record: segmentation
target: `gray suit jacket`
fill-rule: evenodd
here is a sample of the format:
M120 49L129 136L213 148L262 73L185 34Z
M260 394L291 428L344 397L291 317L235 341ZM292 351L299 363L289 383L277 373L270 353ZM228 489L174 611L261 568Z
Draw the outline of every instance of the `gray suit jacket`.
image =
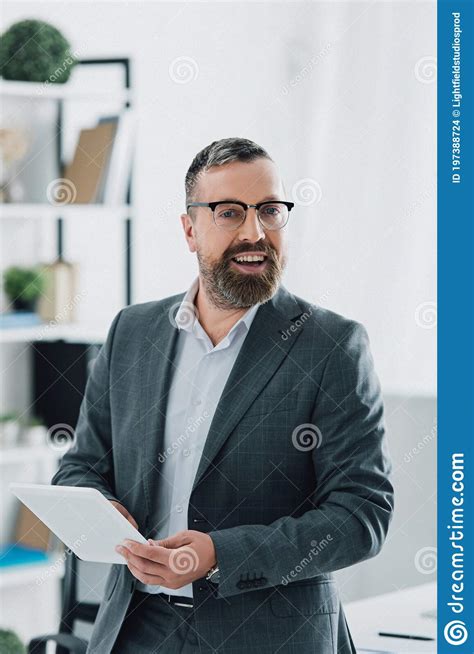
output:
M391 466L385 438L382 397L364 326L295 296L281 286L273 298L259 308L222 393L195 477L188 512L188 528L211 534L222 576L217 587L203 578L194 582L195 623L203 652L245 652L250 643L259 642L259 654L290 653L344 654L355 651L332 573L376 555L382 547L392 517L393 489L390 479ZM155 521L167 396L173 369L173 355L178 333L169 316L185 294L123 308L116 316L89 377L76 430L76 443L65 455L51 483L93 487L125 505L138 522L141 532L149 538ZM87 654L108 654L112 649L137 582L125 565L112 565Z

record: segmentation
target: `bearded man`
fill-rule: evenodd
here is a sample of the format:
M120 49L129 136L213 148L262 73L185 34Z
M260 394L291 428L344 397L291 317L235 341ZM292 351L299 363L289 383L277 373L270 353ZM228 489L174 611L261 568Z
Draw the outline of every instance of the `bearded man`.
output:
M116 544L127 565L112 565L87 652L91 654L190 653L249 654L356 654L332 572L377 555L384 542L394 509L391 464L386 445L382 395L363 325L294 295L281 284L287 260L288 230L299 226L289 220L294 206L288 199L275 162L263 148L248 139L230 138L213 142L196 155L186 175L186 212L180 216L187 246L197 257L199 272L186 293L123 308L115 318L88 380L73 447L66 453L51 483L98 488L147 539L146 545L131 540Z

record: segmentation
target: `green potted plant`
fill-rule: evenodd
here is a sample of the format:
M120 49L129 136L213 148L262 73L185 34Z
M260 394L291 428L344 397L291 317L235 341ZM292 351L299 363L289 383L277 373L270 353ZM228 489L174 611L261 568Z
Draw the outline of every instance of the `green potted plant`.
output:
M64 83L69 79L71 71L77 62L76 58L72 55L69 42L58 29L46 22L33 19L26 19L13 24L5 32L0 39L0 74L4 79L47 83Z
M4 273L4 289L15 311L35 311L38 300L44 289L45 282L44 278L44 274L41 269L37 267L29 268L24 268L16 266L11 266Z
M0 654L26 654L26 649L24 645L16 633L11 630L0 629Z

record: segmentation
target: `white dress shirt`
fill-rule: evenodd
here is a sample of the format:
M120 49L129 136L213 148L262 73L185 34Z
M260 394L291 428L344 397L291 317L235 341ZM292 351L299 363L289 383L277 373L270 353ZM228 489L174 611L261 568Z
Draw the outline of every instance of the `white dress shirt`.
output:
M175 317L179 332L171 386L167 404L163 450L160 454L161 470L157 506L158 524L152 538L157 541L188 529L188 503L199 462L216 408L224 387L257 311L261 303L252 306L229 331L226 337L214 346L196 317L192 306L199 287L199 277L197 277L185 295ZM164 586L137 583L136 589L150 593L165 593L193 598L192 583L177 589L169 589Z

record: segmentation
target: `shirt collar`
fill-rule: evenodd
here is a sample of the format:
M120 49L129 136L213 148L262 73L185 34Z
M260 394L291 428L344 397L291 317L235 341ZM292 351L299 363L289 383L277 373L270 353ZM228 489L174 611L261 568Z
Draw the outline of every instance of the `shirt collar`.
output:
M196 310L194 302L199 286L199 277L196 277L187 291L179 307L175 317L175 321L178 328L188 332L193 332L196 320ZM244 324L247 331L249 330L256 313L262 303L257 303L248 309L247 311L230 330L227 336L228 337L237 329L241 322Z

